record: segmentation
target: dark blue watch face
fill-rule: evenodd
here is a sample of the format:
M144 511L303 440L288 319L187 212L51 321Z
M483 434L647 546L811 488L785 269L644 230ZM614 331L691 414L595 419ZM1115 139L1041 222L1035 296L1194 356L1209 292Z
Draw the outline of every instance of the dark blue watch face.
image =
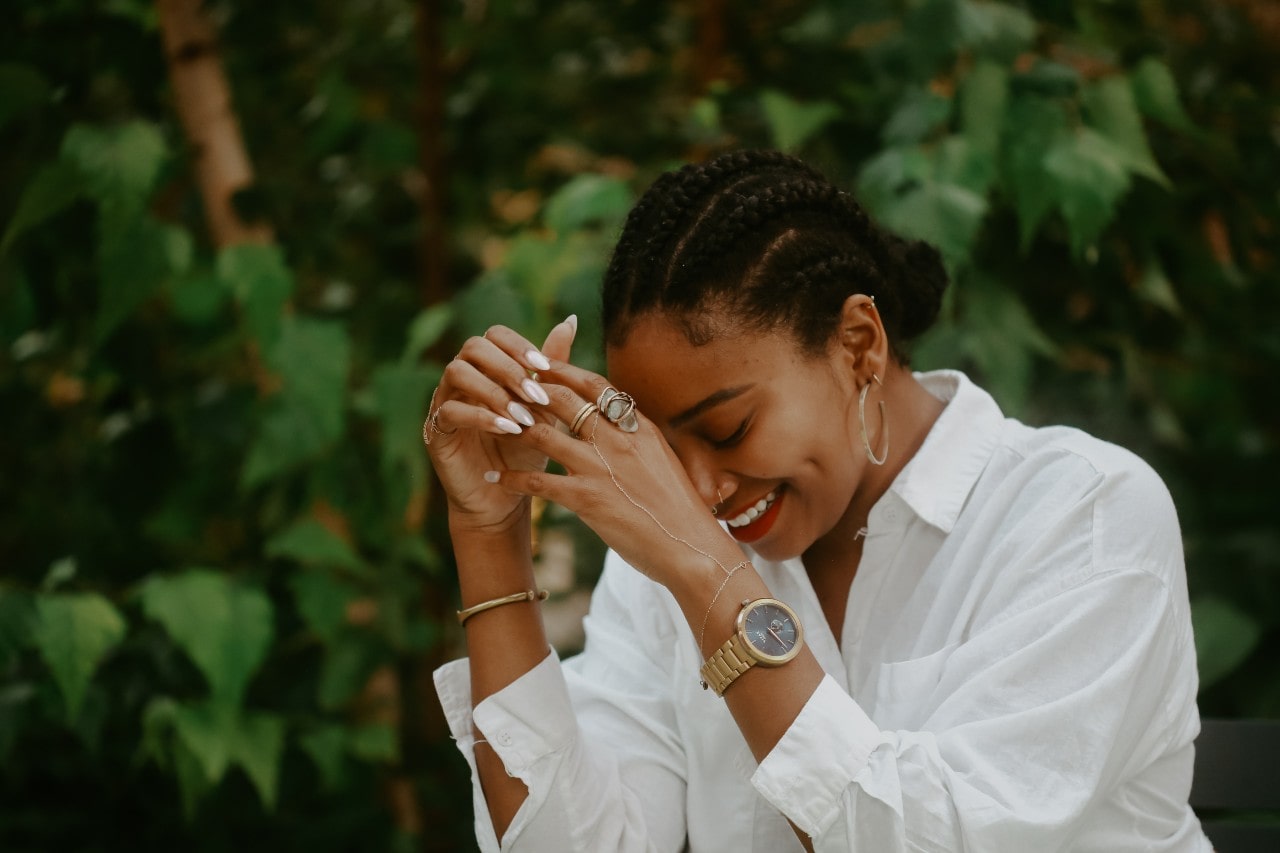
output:
M747 613L744 625L744 633L754 648L765 655L776 657L784 656L795 647L798 639L798 628L796 623L784 609L775 604L765 603L754 607Z

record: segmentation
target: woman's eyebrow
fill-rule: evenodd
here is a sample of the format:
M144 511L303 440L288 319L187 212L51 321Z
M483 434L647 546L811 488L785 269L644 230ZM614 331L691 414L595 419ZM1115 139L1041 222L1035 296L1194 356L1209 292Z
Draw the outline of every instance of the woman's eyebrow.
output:
M735 398L754 387L753 383L718 390L670 419L670 425L673 429L679 427L711 408Z

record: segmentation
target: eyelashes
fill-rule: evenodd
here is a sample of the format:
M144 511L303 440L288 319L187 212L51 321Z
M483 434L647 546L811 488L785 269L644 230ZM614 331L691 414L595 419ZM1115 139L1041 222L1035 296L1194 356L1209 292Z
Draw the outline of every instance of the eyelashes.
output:
M727 449L736 446L744 438L750 424L750 418L743 420L734 433L723 439L711 441L712 446L718 449Z

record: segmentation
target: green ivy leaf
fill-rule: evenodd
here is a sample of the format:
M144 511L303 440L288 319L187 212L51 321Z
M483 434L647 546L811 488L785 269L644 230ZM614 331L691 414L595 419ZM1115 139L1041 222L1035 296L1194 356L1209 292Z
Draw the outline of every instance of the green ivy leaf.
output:
M967 136L952 135L941 141L934 150L934 177L939 183L957 185L984 197L996 176L997 162L994 151L982 149L973 145Z
M981 372L985 385L1005 410L1014 415L1022 413L1030 396L1035 359L1041 357L1056 357L1059 351L1050 338L1039 328L1014 289L1000 282L981 276L974 276L966 281L963 293L962 348L965 356L973 361Z
M1183 316L1183 308L1163 267L1158 258L1153 257L1147 262L1137 283L1137 293L1144 301L1161 308L1177 318Z
M419 361L428 348L440 340L454 319L454 309L450 303L442 303L428 308L418 313L410 323L405 347L401 357L402 363L411 364Z
M801 102L778 90L768 89L761 94L761 105L774 147L784 151L795 151L841 114L839 107L831 101Z
M882 139L886 145L901 145L922 142L950 120L952 108L952 100L934 93L926 88L917 88L906 93L888 120L882 132Z
M571 248L575 243L568 239L549 240L532 233L524 233L519 235L510 242L504 266L516 286L529 297L537 308L545 310L554 302L564 280L571 275L580 263L580 259Z
M1122 76L1114 76L1100 80L1085 87L1082 93L1090 124L1119 148L1125 156L1125 164L1134 172L1149 178L1168 189L1170 181L1157 164L1151 151L1129 79Z
M424 416L431 390L438 378L438 372L415 366L393 363L378 365L371 378L377 414L382 426L382 469L388 474L403 465L416 472L424 469L424 453L422 449L420 425Z
M234 717L227 709L210 702L201 702L190 704L175 704L170 717L170 721L177 735L198 763L208 786L214 786L223 778L231 757L230 743Z
M1146 57L1129 74L1135 103L1141 113L1172 128L1185 131L1190 130L1194 127L1183 106L1175 79L1167 64L1154 57Z
M94 328L94 338L97 343L104 341L151 296L175 275L180 275L190 266L194 246L189 234L183 229L158 223L144 215L125 214L119 215L103 211L98 263L100 275L99 308Z
M1035 19L1025 10L999 2L976 2L972 0L959 0L957 14L957 25L960 45L978 55L992 58L1004 62L1011 62L1020 54L1032 47L1036 33Z
M235 297L242 310L245 324L250 334L265 351L276 345L282 330L286 306L294 288L293 277L285 262L280 248L274 245L240 244L221 250L216 261L216 275Z
M1210 596L1199 596L1192 601L1192 624L1200 677L1200 690L1207 688L1235 670L1257 646L1261 636L1261 629L1255 619L1227 600Z
M986 198L962 186L931 181L919 186L902 195L878 213L884 225L902 236L924 240L937 247L953 272L966 262L987 208Z
M363 686L376 667L384 661L386 652L363 633L349 632L343 641L331 645L326 651L320 674L318 699L321 707L331 711L341 709Z
M334 725L322 725L299 736L299 743L302 749L314 763L320 775L323 788L329 791L337 790L342 784L345 774L348 735L345 727Z
M240 717L238 723L233 732L233 738L230 745L232 756L237 764L244 770L253 784L266 811L274 811L278 797L278 781L285 740L285 724L282 718L274 714L258 713Z
M70 722L77 717L90 679L102 659L123 639L126 629L125 620L111 603L96 593L42 595L36 598L36 617L33 627L33 639L37 649L50 668L66 702L67 718Z
M1062 139L1069 135L1067 115L1060 103L1035 95L1017 95L1010 100L1007 120L1004 126L1005 135L1001 168L1002 178L1013 199L1019 222L1021 246L1026 248L1046 216L1058 202L1056 185L1047 171L1046 154Z
M53 593L60 587L72 581L78 572L78 562L73 556L65 556L52 562L40 584L40 593Z
M719 101L712 97L703 97L695 100L689 110L689 117L695 128L703 133L710 135L720 131L722 124L722 117Z
M877 217L892 205L897 198L917 185L931 179L933 175L933 164L921 147L914 146L886 148L866 162L859 173L857 181L858 198Z
M335 533L312 517L301 519L275 535L266 543L265 552L269 557L292 559L304 565L345 569L357 574L368 574L368 567L352 547Z
M16 209L0 242L0 253L4 252L22 233L40 224L63 210L80 196L82 189L82 179L78 170L72 165L59 161L54 161L43 165L27 183L20 198Z
M221 315L229 296L226 289L218 279L206 270L198 274L170 277L168 291L170 303L174 316L183 323L192 326L204 326L210 324Z
M339 633L347 624L347 606L358 594L354 588L325 573L314 571L301 571L293 574L289 582L298 611L310 629L316 633L324 644L331 645L337 641Z
M14 63L0 64L0 130L15 119L35 110L49 102L52 94L52 89L47 81L36 69L26 65Z
M282 382L282 389L268 403L242 471L242 485L253 488L290 470L301 462L319 455L341 437L343 431L347 379L350 357L350 342L343 328L333 323L301 317L286 317L279 339L268 355L267 364Z
M626 183L619 179L597 174L581 174L574 177L558 190L547 202L544 213L544 223L558 234L566 234L571 231L598 224L610 229L620 226L632 204L632 194Z
M397 731L391 726L379 724L358 726L350 733L350 749L353 755L365 761L390 763L398 760L400 751Z
M455 304L458 318L458 332L462 336L482 335L490 325L499 324L515 329L526 329L532 326L535 312L534 305L529 295L514 284L513 276L508 270L499 268L485 272L457 297Z
M998 149L1009 97L1009 75L1004 67L988 61L979 61L964 78L958 95L960 126L964 136L975 149L994 154Z
M85 188L89 194L107 206L140 207L147 199L154 185L167 153L163 136L155 125L140 120L112 127L103 127L81 124L72 125L64 138L61 152L64 160L75 165L83 176Z
M205 769L197 756L196 757L181 738L174 740L172 751L172 769L178 780L183 804L183 814L189 821L194 819L199 801L209 792L211 786L206 777Z
M141 593L144 611L148 617L158 622L193 661L209 683L214 703L230 708L238 708L248 683L265 658L273 637L273 608L270 600L263 592L215 571L204 569L191 569L177 575L153 577L144 583Z
M1073 250L1078 257L1085 249L1094 244L1105 227L1114 217L1119 201L1129 187L1129 177L1124 154L1106 138L1094 131L1085 128L1058 141L1049 152L1044 163L1047 174L1052 178L1057 204L1068 226Z

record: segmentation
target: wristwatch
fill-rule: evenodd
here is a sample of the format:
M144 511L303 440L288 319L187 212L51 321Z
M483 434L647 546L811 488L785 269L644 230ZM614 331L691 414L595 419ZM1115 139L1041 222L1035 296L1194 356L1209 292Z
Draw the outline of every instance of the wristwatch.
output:
M752 600L744 600L736 621L735 631L727 641L708 658L700 670L704 689L711 688L718 697L742 674L756 664L768 667L780 666L795 658L803 646L803 629L796 614L787 604L771 597Z

